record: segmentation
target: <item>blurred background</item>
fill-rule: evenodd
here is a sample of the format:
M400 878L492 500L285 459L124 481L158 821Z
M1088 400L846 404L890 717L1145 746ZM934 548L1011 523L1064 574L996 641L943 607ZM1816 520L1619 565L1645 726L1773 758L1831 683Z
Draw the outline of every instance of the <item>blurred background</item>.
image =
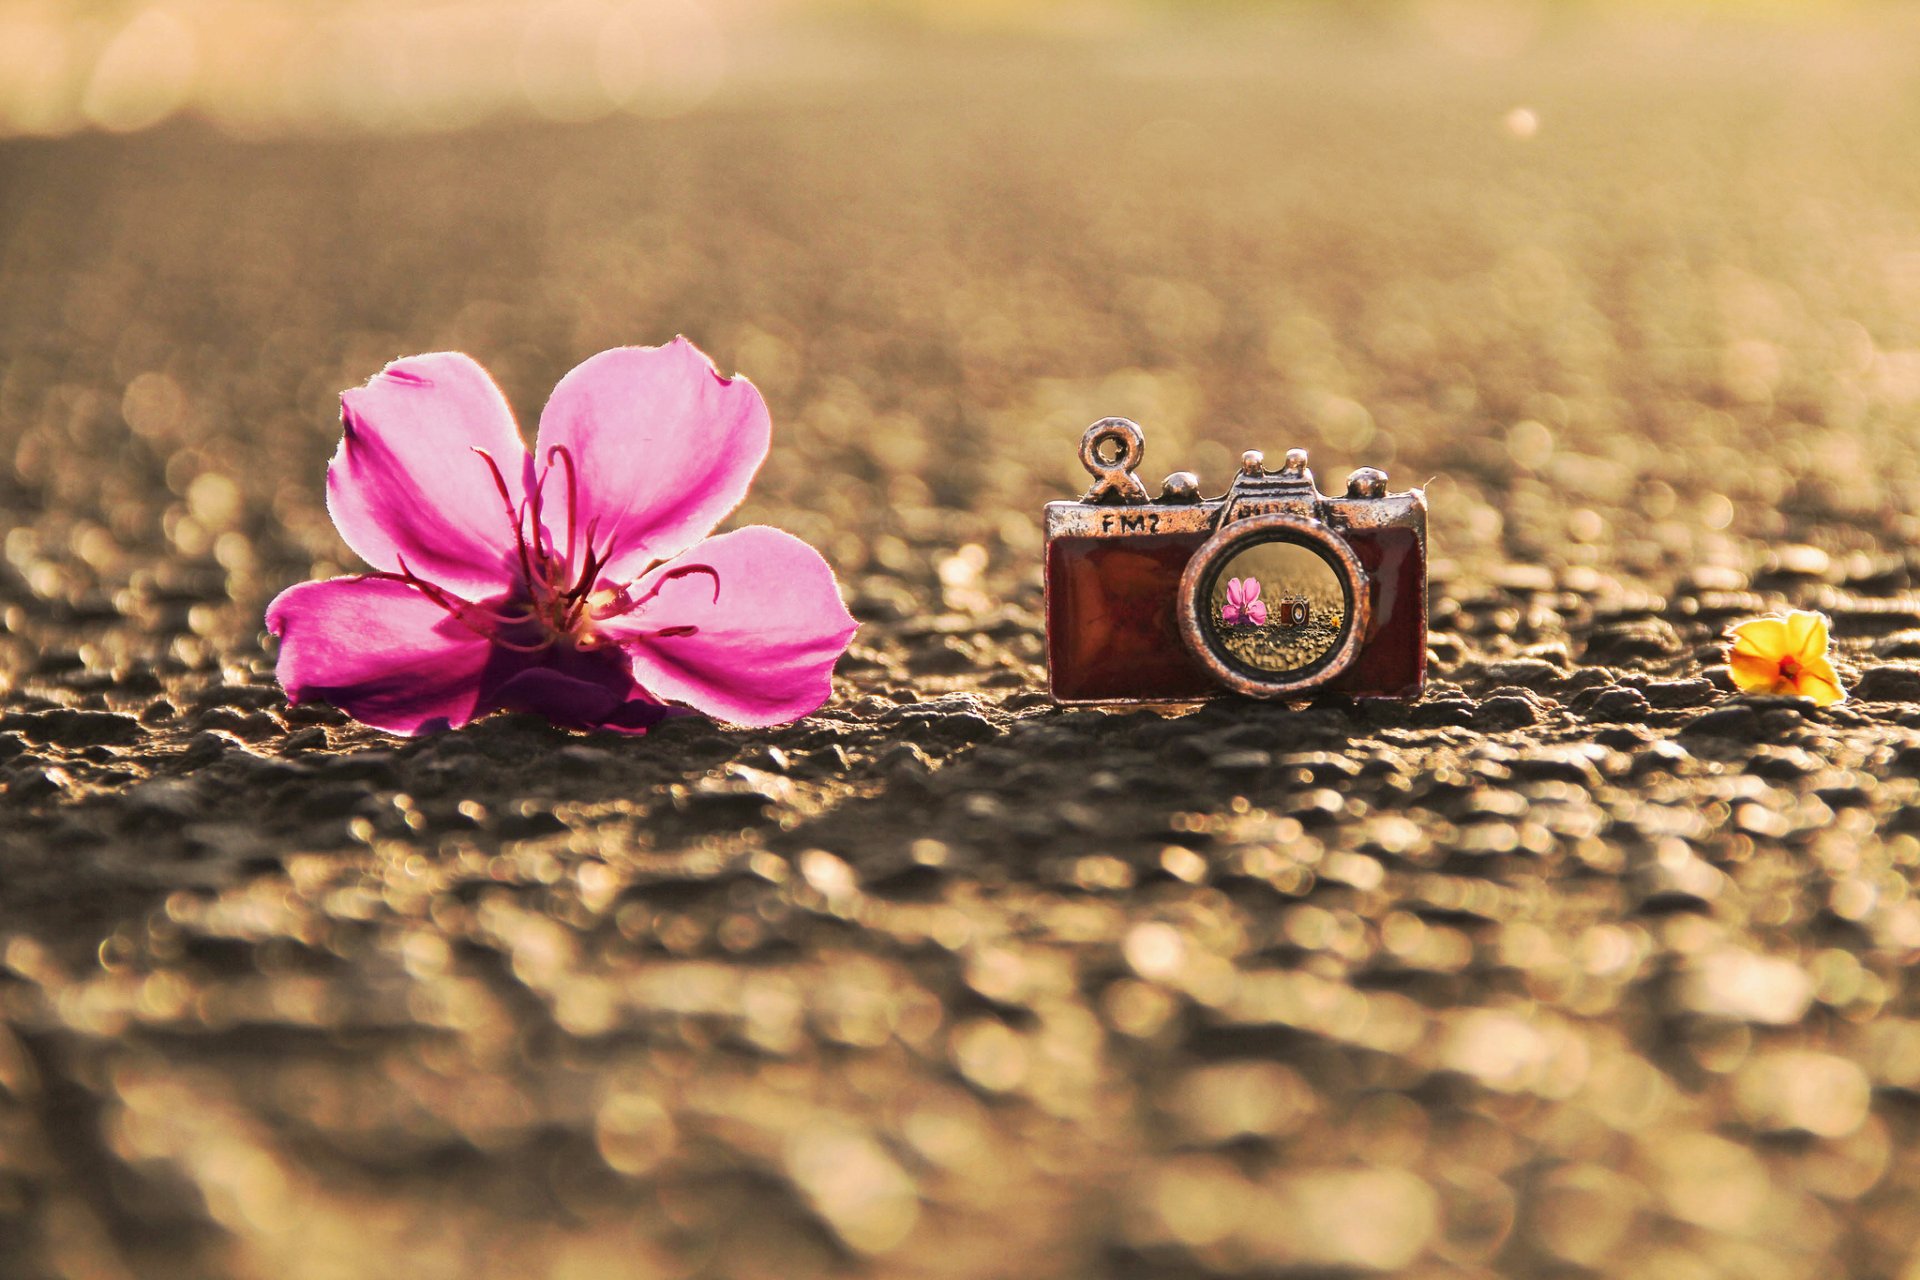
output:
M1558 0L1363 0L1341 5L1301 0L962 0L402 0L398 3L206 0L135 3L10 0L4 8L1 120L12 135L61 135L85 128L133 132L180 114L203 119L236 136L453 130L490 120L527 116L577 124L623 111L656 116L683 114L717 94L844 75L865 38L952 35L1048 36L1072 42L1157 38L1205 24L1311 20L1316 26L1405 27L1407 36L1468 58L1505 61L1530 51L1549 26L1609 13L1662 43L1717 15L1765 16L1820 24L1851 5L1793 1L1683 0L1679 3L1573 4Z
M1678 1280L1920 1276L1920 1010L1905 975L1920 951L1914 695L1920 694L1920 10L1908 4L1731 0L1140 0L0 0L0 1276L550 1277L1628 1276ZM774 451L743 511L820 545L864 624L825 716L789 731L730 735L682 722L639 744L577 739L510 719L407 745L279 698L260 612L289 583L355 568L323 509L340 393L405 353L461 348L492 369L527 427L560 374L595 351L684 334L765 391ZM1323 485L1368 464L1433 496L1433 692L1422 706L1373 714L1054 715L1043 698L1040 504L1080 492L1079 433L1111 413L1146 425L1148 482L1182 468L1221 492L1243 448L1310 447ZM1716 634L1729 618L1790 603L1833 614L1844 675L1875 696L1816 721L1722 701Z

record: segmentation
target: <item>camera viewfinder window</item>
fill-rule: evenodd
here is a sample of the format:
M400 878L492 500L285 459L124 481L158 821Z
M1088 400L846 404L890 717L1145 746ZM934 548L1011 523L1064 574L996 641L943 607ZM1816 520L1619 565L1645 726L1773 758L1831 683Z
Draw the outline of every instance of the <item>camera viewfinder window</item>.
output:
M1323 659L1341 641L1348 603L1342 580L1332 565L1316 550L1292 541L1273 539L1253 543L1229 558L1213 580L1208 618L1220 651L1247 669L1265 674L1286 674L1307 670Z

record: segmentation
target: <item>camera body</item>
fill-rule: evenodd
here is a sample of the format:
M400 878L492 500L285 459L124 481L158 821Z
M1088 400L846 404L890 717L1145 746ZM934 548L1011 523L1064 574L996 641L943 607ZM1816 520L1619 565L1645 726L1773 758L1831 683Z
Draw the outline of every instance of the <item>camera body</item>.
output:
M1176 471L1152 499L1134 473L1144 456L1144 435L1129 419L1111 418L1092 424L1079 451L1095 482L1081 501L1048 503L1045 509L1045 569L1049 690L1062 704L1119 704L1198 701L1230 692L1271 699L1302 699L1326 692L1358 698L1415 699L1424 685L1427 644L1427 506L1422 490L1387 492L1385 473L1369 467L1353 472L1343 496L1323 495L1315 485L1304 450L1291 450L1279 471L1268 471L1259 452L1248 452L1226 496L1203 500L1193 474Z

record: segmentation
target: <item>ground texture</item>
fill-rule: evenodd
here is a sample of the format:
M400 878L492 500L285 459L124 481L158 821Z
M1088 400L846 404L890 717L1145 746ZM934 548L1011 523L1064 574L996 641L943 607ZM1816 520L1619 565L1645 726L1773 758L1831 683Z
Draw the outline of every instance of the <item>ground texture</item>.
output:
M1419 29L1253 27L1118 41L900 48L854 82L727 98L675 122L492 127L449 138L233 142L188 123L141 136L0 145L0 1275L26 1277L728 1277L1647 1276L1679 1280L1913 1276L1920 1208L1920 622L1920 101L1916 34L1894 17L1835 27L1656 26L1649 9L1629 25L1543 31L1520 57L1478 62ZM559 373L599 348L683 332L767 391L776 448L745 511L817 542L865 624L820 716L772 733L677 722L641 741L571 735L508 716L424 741L399 741L279 696L260 614L278 588L352 565L321 505L339 392L401 353L460 347L491 366L528 424ZM1039 506L1079 491L1078 433L1108 413L1146 424L1150 476L1188 467L1222 490L1243 448L1309 447L1323 476L1379 464L1433 500L1433 684L1417 705L1061 713L1043 696ZM1729 620L1790 604L1830 613L1854 699L1829 711L1731 694L1716 661Z

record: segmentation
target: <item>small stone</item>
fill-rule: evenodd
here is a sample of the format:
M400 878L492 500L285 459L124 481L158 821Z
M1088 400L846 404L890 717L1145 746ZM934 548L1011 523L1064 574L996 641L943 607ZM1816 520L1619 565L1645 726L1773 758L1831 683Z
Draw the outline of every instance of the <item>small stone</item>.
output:
M935 763L920 746L911 742L899 742L888 748L880 757L877 763L880 769L887 777L897 779L910 776L923 778L934 770Z
M1761 730L1759 713L1750 705L1741 704L1717 708L1704 713L1682 727L1681 734L1718 737L1740 740L1755 740Z
M145 736L145 729L135 717L112 712L61 708L56 710L7 717L7 727L19 729L28 738L60 746L77 747L96 745L129 745L140 742Z
M244 711L231 706L222 705L210 708L196 715L193 724L198 729L225 731L245 740L256 740L277 734L281 727L271 716L259 711Z
M291 753L325 749L329 743L325 727L312 725L298 730L287 737L282 744L282 750Z
M1468 727L1473 723L1474 705L1463 699L1447 699L1421 702L1414 706L1409 717L1412 724L1419 727Z
M1553 685L1565 677L1566 673L1562 667L1539 658L1518 658L1489 664L1485 672L1490 681L1532 689L1542 689Z
M1628 723L1644 721L1651 710L1648 698L1641 690L1630 686L1620 686L1600 691L1593 699L1587 710L1587 718L1601 722Z
M1651 707L1664 710L1703 706L1714 700L1716 688L1707 679L1695 679L1657 680L1647 682L1643 687L1644 696Z
M1673 740L1661 738L1643 744L1634 757L1633 771L1637 773L1664 770L1670 773L1677 773L1693 758L1684 746Z
M12 799L29 802L43 800L67 791L72 781L65 771L56 766L29 764L10 773L6 785L5 794Z
M1598 660L1610 663L1665 658L1678 653L1685 646L1672 625L1657 617L1600 624L1588 637L1585 653L1589 661Z
M232 751L245 750L237 740L220 731L206 730L198 733L190 740L186 749L180 757L181 763L191 768L203 767L216 763Z
M809 778L844 776L852 767L852 758L844 746L838 743L829 742L823 746L809 750L800 760L794 772Z
M1539 714L1535 704L1527 698L1513 695L1488 697L1480 703L1474 714L1473 720L1475 727L1487 732L1504 732L1529 726L1538 722Z
M1900 659L1920 659L1920 630L1909 629L1894 632L1873 642L1871 646L1873 652L1881 657Z
M777 774L788 774L792 768L792 762L787 752L778 747L771 745L748 757L747 763L766 771Z
M1892 701L1907 702L1920 701L1920 669L1903 666L1883 665L1865 669L1851 691L1855 696L1864 701Z
M1555 781L1568 782L1585 787L1599 786L1601 781L1597 761L1606 757L1606 748L1595 746L1582 746L1542 748L1513 760L1509 766L1515 781Z
M1792 782L1816 772L1823 767L1822 761L1801 748L1768 746L1757 750L1747 763L1746 772L1775 781Z

